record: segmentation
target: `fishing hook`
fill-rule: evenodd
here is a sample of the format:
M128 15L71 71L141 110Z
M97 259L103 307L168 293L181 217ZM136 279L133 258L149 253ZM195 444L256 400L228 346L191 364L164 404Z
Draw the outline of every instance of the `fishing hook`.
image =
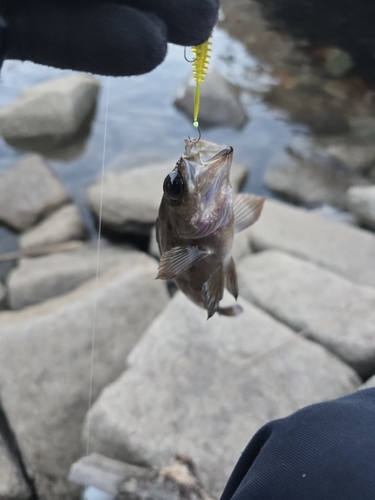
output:
M184 47L184 58L187 62L192 63L194 63L196 60L196 58L195 58L191 60L188 59L186 55L186 51L187 47Z
M196 127L198 131L199 136L198 137L197 139L191 139L189 135L188 137L189 141L190 141L195 144L199 142L201 138L201 133L199 125L198 127Z

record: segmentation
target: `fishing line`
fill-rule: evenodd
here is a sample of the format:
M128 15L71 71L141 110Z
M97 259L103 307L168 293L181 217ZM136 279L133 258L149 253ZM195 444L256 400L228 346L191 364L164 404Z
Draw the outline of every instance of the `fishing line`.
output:
M93 323L92 329L91 352L90 378L89 389L88 417L87 420L87 435L86 456L89 456L90 442L90 412L92 404L93 375L94 371L95 351L96 329L97 310L98 298L98 283L100 259L100 249L102 226L103 193L104 189L104 179L106 156L107 135L108 119L108 111L109 97L110 81L107 77L105 123L104 127L103 150L102 158L101 181L100 204L99 210L98 233L97 260L96 269L96 273L94 295L94 300ZM89 485L85 482L85 488ZM83 498L86 499L86 492Z

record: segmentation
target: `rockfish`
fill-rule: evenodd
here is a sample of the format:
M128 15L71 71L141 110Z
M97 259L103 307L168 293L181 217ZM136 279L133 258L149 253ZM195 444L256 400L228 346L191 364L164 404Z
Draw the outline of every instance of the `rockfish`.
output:
M247 194L233 194L229 178L234 148L220 146L210 142L201 140L197 142L185 139L185 151L170 174L166 177L163 186L164 194L162 199L156 224L156 234L161 256L157 279L174 280L182 292L195 303L207 310L209 319L215 312L230 316L239 314L243 309L237 304L224 308L219 306L225 287L237 300L238 290L236 269L231 253L234 234L243 230L252 224L259 218L265 198Z

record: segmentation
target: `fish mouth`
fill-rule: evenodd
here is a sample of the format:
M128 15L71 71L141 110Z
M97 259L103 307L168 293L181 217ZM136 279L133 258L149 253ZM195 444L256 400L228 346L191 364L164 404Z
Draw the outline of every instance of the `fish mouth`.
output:
M210 163L221 159L225 159L226 157L234 155L233 154L233 149L231 146L227 146L229 147L226 147L220 151L207 162L205 163Z

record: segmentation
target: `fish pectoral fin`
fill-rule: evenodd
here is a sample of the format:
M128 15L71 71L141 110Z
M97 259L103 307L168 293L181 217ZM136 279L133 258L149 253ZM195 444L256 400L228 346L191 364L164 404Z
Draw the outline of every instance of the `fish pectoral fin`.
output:
M265 198L254 195L248 194L240 194L235 197L233 206L234 212L234 232L236 233L240 232L256 222L259 217L262 210Z
M195 246L181 246L179 247L175 247L163 254L160 260L159 265L157 279L167 280L170 279L175 279L177 276L186 271L195 263L211 254L210 252L204 251Z
M202 297L204 306L208 313L208 319L214 314L217 309L219 303L223 297L224 287L224 273L223 266L221 263L216 269L209 279L209 280L205 282L202 288Z
M227 289L234 297L237 301L238 295L238 283L236 269L235 264L232 257L231 258L230 262L226 270L226 287Z

